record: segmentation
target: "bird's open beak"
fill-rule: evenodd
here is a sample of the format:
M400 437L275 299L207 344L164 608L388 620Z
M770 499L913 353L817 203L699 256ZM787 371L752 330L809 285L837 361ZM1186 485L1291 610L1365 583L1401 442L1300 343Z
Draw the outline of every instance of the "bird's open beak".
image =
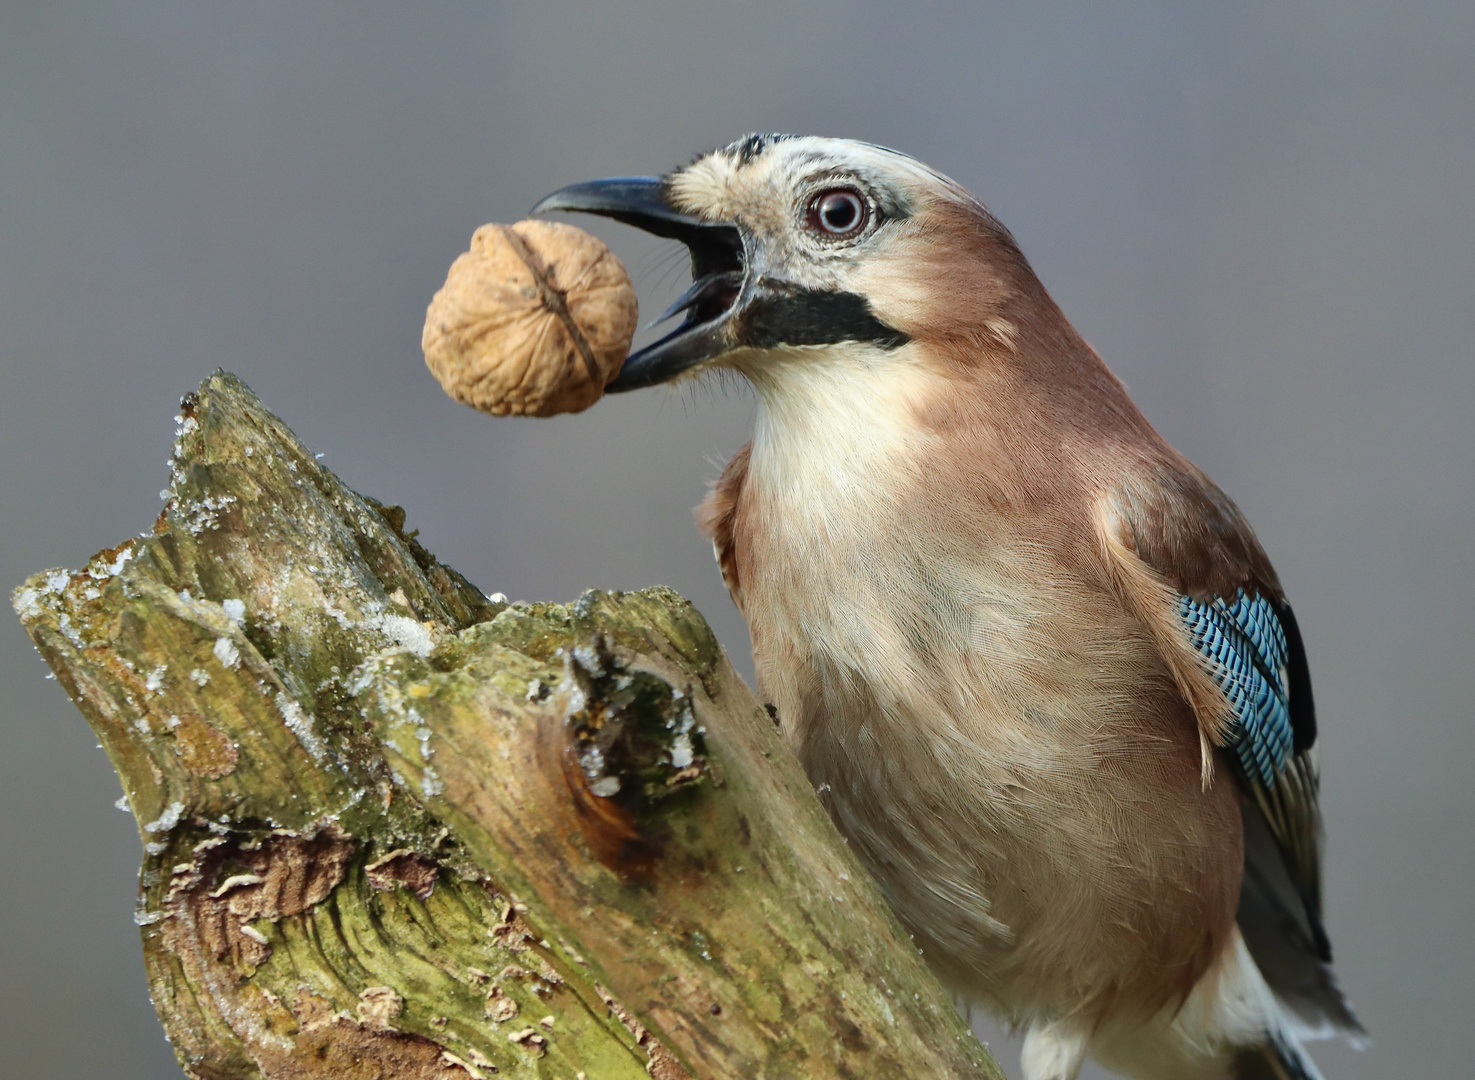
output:
M532 209L533 215L553 210L591 213L609 217L659 236L680 240L691 253L693 285L656 321L662 321L684 312L685 319L672 333L629 356L606 392L618 392L656 385L740 345L737 314L743 309L746 291L743 239L734 224L702 220L676 209L668 202L666 182L656 177L609 178L571 185L548 195Z

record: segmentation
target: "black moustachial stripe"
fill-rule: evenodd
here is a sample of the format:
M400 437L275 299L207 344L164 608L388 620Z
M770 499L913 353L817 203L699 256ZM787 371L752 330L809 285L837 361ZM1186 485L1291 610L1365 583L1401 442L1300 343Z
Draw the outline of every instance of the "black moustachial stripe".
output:
M872 312L864 296L849 292L805 289L792 287L772 288L754 299L741 314L741 326L736 328L736 339L746 346L756 348L834 344L844 342L868 342L890 350L910 341L908 335L880 321Z

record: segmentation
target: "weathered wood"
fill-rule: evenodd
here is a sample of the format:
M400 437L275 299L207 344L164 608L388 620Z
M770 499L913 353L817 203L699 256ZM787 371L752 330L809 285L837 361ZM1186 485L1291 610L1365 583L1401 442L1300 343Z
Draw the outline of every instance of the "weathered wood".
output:
M772 1078L999 1076L834 830L766 713L733 670L700 615L671 590L587 594L571 606L491 601L404 532L404 512L350 492L234 377L218 372L184 400L167 505L151 534L100 553L83 571L38 574L13 594L17 613L116 766L145 844L138 917L154 1003L187 1073L200 1079L349 1077Z

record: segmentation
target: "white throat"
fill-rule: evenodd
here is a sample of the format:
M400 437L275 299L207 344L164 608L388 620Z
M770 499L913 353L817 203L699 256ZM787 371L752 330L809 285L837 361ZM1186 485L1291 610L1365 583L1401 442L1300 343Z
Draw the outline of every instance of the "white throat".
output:
M864 342L835 345L779 349L740 356L732 366L746 376L758 392L758 405L749 478L766 499L793 504L801 518L855 511L857 503L883 498L912 467L927 440L913 420L929 380L907 349L885 349Z

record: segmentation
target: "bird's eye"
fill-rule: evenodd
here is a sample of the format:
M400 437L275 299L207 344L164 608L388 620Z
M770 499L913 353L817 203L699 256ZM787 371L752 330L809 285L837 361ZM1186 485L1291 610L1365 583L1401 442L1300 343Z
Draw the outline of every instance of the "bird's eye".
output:
M865 226L868 216L868 205L857 192L848 188L837 188L820 192L810 200L807 221L810 228L826 236L837 239L850 237L860 232Z

